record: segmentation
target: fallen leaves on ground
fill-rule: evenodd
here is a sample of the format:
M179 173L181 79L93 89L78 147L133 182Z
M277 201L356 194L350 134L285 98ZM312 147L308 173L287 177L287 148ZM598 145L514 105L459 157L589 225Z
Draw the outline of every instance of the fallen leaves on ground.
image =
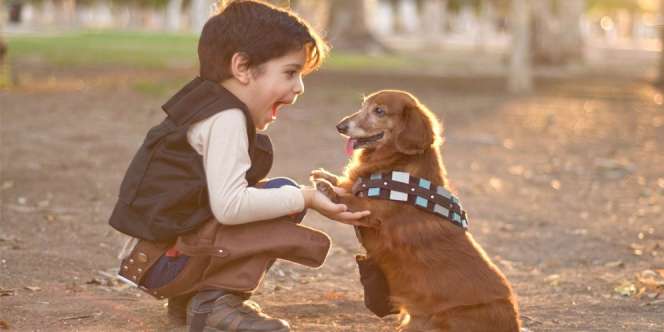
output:
M619 285L614 288L614 291L620 295L623 296L627 297L632 296L637 294L637 289L636 285L632 282L628 280L623 280Z
M623 280L614 288L614 292L622 296L648 300L648 302L643 305L651 305L664 303L664 269L657 269L653 270L645 270L636 274L633 280Z
M557 274L552 274L554 275L550 275L545 278L544 281L548 283L552 286L555 287L559 285L560 283L561 276Z
M15 290L13 289L4 289L0 288L0 297L5 296L14 296L15 294Z
M329 291L324 294L324 298L329 301L336 301L345 299L345 293L336 291Z

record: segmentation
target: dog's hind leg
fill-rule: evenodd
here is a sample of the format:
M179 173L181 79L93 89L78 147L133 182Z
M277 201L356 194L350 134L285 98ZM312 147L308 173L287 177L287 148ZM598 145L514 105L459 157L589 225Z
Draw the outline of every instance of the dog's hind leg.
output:
M520 323L518 317L518 313L512 302L508 300L499 300L487 304L458 307L436 315L432 320L435 325L443 329L440 331L469 332L483 332L487 331L498 332L520 332Z
M448 332L452 331L446 326L438 324L441 322L436 321L431 317L425 317L411 316L403 321L401 326L398 331L401 332Z

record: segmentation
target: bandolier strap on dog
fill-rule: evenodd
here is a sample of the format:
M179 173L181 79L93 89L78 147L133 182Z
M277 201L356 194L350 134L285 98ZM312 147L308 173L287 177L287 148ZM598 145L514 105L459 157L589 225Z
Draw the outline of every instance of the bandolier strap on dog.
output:
M459 199L452 194L445 188L434 184L429 180L412 176L409 173L396 171L385 173L374 173L368 178L359 178L354 184L352 190L353 194L360 197L365 197L375 199L382 199L406 203L425 210L449 221L467 230L468 226L468 218L467 214L463 209Z

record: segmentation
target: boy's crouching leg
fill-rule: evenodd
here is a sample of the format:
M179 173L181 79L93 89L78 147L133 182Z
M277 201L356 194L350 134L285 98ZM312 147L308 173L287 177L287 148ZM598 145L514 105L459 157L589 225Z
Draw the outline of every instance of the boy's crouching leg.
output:
M223 332L227 331L248 332L286 332L290 331L290 327L287 321L279 319L273 318L261 312L260 306L243 295L223 290L209 290L207 291L202 291L192 298L187 309L187 325L190 332Z
M187 306L194 294L186 294L184 295L172 297L168 299L167 311L167 315L170 322L175 325L186 325Z
M294 180L287 177L276 177L257 183L256 187L265 189L278 188L286 186L300 187L298 183ZM288 216L290 220L296 223L301 223L303 219L307 212L306 208L304 211Z

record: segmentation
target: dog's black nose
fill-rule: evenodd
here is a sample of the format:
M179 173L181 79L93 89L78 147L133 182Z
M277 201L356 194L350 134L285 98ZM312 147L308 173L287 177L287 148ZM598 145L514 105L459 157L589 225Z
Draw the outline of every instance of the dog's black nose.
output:
M348 129L348 125L346 123L342 122L343 123L339 123L336 127L339 133L344 134L346 133Z

